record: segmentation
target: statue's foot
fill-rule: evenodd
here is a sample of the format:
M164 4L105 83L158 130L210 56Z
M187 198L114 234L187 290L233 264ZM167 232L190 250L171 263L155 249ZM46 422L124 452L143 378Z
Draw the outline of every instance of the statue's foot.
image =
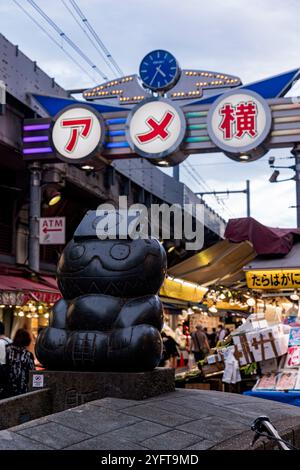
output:
M40 333L36 346L36 354L40 362L46 367L53 369L80 370L104 370L133 371L137 370L141 371L154 369L158 364L160 360L162 351L162 342L160 334L156 328L148 325L139 325L131 327L115 330L112 332L86 331L71 331L48 327Z

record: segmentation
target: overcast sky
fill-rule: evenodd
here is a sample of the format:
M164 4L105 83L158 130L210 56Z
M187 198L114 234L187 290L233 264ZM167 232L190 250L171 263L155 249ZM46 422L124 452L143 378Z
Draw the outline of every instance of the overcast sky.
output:
M167 49L176 56L182 68L195 68L212 70L239 76L244 84L300 67L300 33L299 28L300 4L298 0L187 0L76 0L79 5L125 74L137 73L140 60L150 50L158 48ZM288 207L295 204L295 181L273 184L267 182L272 171L268 166L268 155L253 163L235 163L222 154L214 155L208 154L189 157L188 161L193 167L198 180L197 172L212 190L244 189L246 179L251 179L251 215L266 225L287 227L296 226L296 210ZM22 11L13 0L0 0L0 31L32 60L36 60L41 68L65 88L75 88L95 85L102 82L95 72L84 65L94 81L70 60ZM98 67L112 77L110 71L90 43L61 0L35 0L39 5L73 41L77 43ZM223 200L225 207L213 197L207 197L207 202L225 218L245 216L246 210L245 195L235 195ZM66 44L38 15L26 0L17 0L61 45ZM181 179L195 191L202 191L203 187L190 177L185 169L181 167ZM289 149L269 153L278 159L289 155ZM281 173L281 178L288 178L294 175L290 169ZM293 88L292 94L300 96L300 83ZM291 165L293 160L277 160L279 165ZM83 61L74 53L74 57L83 65ZM65 50L70 51L69 47L64 45ZM64 0L68 6L70 0Z

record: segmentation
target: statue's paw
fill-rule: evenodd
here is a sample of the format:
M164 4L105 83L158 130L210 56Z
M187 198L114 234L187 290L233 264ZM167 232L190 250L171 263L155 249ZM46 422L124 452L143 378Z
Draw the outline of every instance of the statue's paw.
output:
M111 333L109 338L108 353L108 362L112 370L134 371L151 370L155 368L160 361L162 353L162 340L159 331L155 328L149 325L144 324L117 330Z
M68 304L64 299L60 299L60 300L56 302L50 314L49 322L49 326L55 328L61 329L65 329L66 327L66 318L67 314Z
M149 295L132 299L128 299L122 308L114 325L115 328L125 328L131 326L146 324L150 325L161 331L163 323L163 309L162 304L158 296L154 295Z
M104 370L107 360L108 336L105 332L95 331L74 331L69 333L65 349L65 355L72 364L72 369L83 370Z
M36 343L35 348L36 355L41 364L47 367L53 367L61 369L66 366L64 350L67 339L67 331L59 328L48 327L41 331L39 335Z
M101 331L107 331L112 329L112 326L120 311L124 302L121 298L98 294L86 294L70 301L67 312L67 328L71 330L92 331L96 330Z

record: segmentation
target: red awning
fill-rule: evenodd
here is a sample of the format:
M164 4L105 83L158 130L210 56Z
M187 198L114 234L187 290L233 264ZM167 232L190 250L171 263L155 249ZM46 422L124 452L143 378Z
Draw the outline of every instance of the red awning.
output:
M0 275L0 284L6 285L6 289L17 290L39 290L47 292L57 292L57 289L54 289L54 288L25 278L13 276L6 276Z
M294 243L300 241L300 229L295 228L295 229L274 228L265 226L254 219L250 217L248 218L238 218L229 220L225 231L225 238L232 242L239 243L243 241L250 241L255 251L259 255L285 255L289 253L292 248Z
M29 299L34 300L41 302L49 303L53 303L60 299L61 295L58 289L54 287L21 277L18 276L0 275L0 292L16 292L24 294L22 303L26 303Z
M57 282L55 278L50 276L41 276L41 279L46 282L49 286L56 290L58 290L58 287Z

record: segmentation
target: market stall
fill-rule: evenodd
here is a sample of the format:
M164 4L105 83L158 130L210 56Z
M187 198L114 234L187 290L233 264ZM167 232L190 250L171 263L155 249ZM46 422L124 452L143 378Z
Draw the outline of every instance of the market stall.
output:
M8 270L0 272L0 321L3 321L7 335L13 337L17 329L24 327L30 331L35 338L39 329L48 325L49 317L52 307L56 301L60 299L61 295L57 288L55 279L49 276L40 276L32 275L32 273L19 270Z
M221 313L220 304L226 303L226 315L236 303L241 310L246 303L245 316L240 323L230 330L230 334L222 344L217 345L206 358L198 363L199 371L192 371L181 377L182 381L193 382L200 387L205 387L210 379L217 378L225 390L258 394L268 394L276 399L284 393L284 400L297 400L300 384L299 373L300 359L299 344L293 344L292 337L297 336L300 325L299 309L300 267L300 229L275 229L264 226L251 218L229 220L225 233L227 240L220 242L210 249L210 253L203 252L181 263L173 268L173 274L180 275L191 281L197 281L210 288L202 302L207 301L208 310ZM225 288L241 298L229 298Z

